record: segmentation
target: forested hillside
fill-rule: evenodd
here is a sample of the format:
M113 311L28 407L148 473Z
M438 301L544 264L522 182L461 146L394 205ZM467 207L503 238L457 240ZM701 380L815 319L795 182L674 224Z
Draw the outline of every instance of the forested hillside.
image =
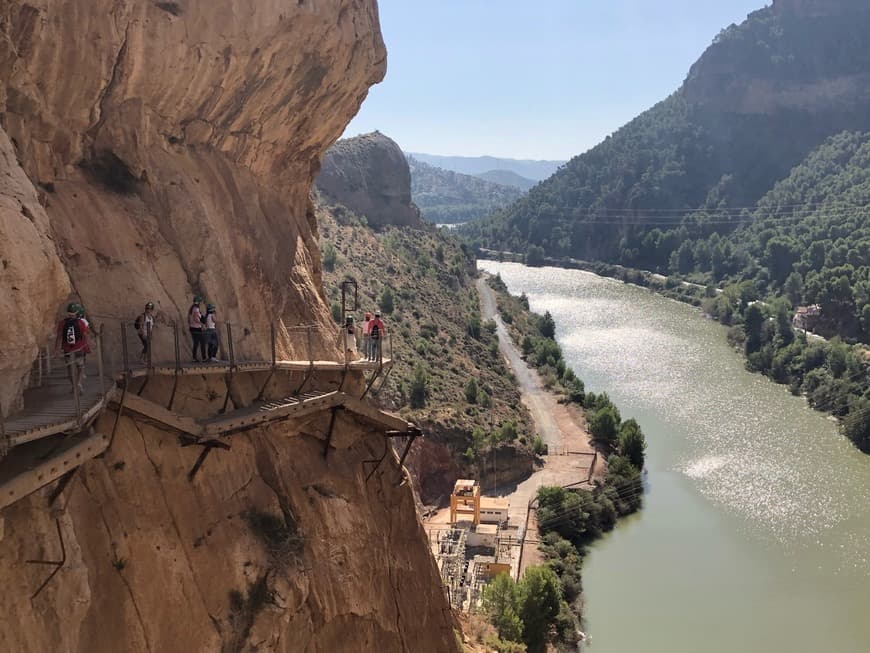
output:
M551 257L570 256L665 271L709 268L715 280L741 272L759 252L732 232L758 217L781 218L782 210L754 209L763 196L828 138L843 131L870 131L870 3L856 0L834 0L821 4L780 2L751 14L743 24L725 29L693 67L681 89L616 132L595 148L572 160L511 207L465 228L464 232L476 245L525 252L532 244ZM704 247L690 261L686 250L703 239L710 248L712 233L732 243L730 256L718 256L715 267ZM796 202L818 199L818 192L805 187ZM806 166L820 166L811 177L824 177L823 154ZM803 301L818 293L812 290L797 300ZM821 238L835 243L838 236Z
M523 191L515 187L496 183L477 177L442 169L420 161L409 155L407 158L411 173L411 193L413 201L419 208L424 219L433 223L461 223L480 218L509 205L522 195Z
M534 180L523 177L510 170L498 169L477 174L475 176L494 183L517 188L524 192L527 191L538 183Z

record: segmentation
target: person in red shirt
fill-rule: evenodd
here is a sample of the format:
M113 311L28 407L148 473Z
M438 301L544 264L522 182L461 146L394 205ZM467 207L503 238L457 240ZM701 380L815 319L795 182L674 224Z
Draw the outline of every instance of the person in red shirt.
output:
M88 340L88 324L79 315L79 308L76 304L72 303L67 306L67 316L58 322L56 347L63 353L73 393L82 391L86 356L90 351Z
M368 327L370 340L371 356L371 360L380 361L382 357L381 343L385 333L385 326L381 318L381 312L377 311L374 317L369 323Z

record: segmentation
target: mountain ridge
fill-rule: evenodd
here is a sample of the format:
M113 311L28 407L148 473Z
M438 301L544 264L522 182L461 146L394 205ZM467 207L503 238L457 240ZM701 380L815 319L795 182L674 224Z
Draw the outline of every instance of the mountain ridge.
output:
M855 0L839 0L836 11L816 12L816 3L779 3L751 13L743 23L725 28L690 70L681 88L619 129L589 151L575 157L506 210L464 228L473 243L493 249L523 251L531 245L542 247L549 256L567 256L633 265L653 222L665 212L675 229L683 224L690 233L698 221L684 212L703 208L714 215L731 207L752 206L820 144L840 131L867 131L870 127L870 94L861 80L870 72L870 10ZM666 245L669 253L678 247L685 233ZM732 229L727 223L706 228L726 233Z
M547 178L566 162L559 160L543 160L504 158L489 156L480 156L476 157L464 156L438 155L414 152L405 152L418 160L433 166L463 174L476 175L490 171L502 169L511 171L521 176L537 181Z

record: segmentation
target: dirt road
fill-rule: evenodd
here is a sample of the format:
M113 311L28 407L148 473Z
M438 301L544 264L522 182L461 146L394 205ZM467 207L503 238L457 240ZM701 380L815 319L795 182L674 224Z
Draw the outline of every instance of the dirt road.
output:
M545 388L537 372L526 364L497 312L496 295L483 278L478 279L477 284L481 300L481 312L484 320L492 319L496 323L500 349L514 374L521 391L522 400L531 413L537 431L548 446L550 454L543 457L544 465L527 479L512 487L503 489L496 494L510 499L510 520L512 524L519 525L522 538L536 540L538 535L533 520L528 532L523 527L527 521L528 505L541 485L566 485L579 482L587 478L594 453L585 424L585 419L578 409L559 403L554 395ZM536 545L530 544L524 548L521 568L514 570L514 578L521 574L528 565L542 562Z

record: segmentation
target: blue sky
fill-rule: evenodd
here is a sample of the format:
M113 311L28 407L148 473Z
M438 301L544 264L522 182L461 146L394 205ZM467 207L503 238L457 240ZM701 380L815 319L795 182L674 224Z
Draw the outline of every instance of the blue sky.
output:
M396 140L404 150L437 154L545 159L565 159L589 149L613 131L678 88L691 66L720 30L766 4L764 0L420 0L379 0L381 25L388 52L388 71L384 82L372 88L360 112L344 132L347 137L377 129Z

